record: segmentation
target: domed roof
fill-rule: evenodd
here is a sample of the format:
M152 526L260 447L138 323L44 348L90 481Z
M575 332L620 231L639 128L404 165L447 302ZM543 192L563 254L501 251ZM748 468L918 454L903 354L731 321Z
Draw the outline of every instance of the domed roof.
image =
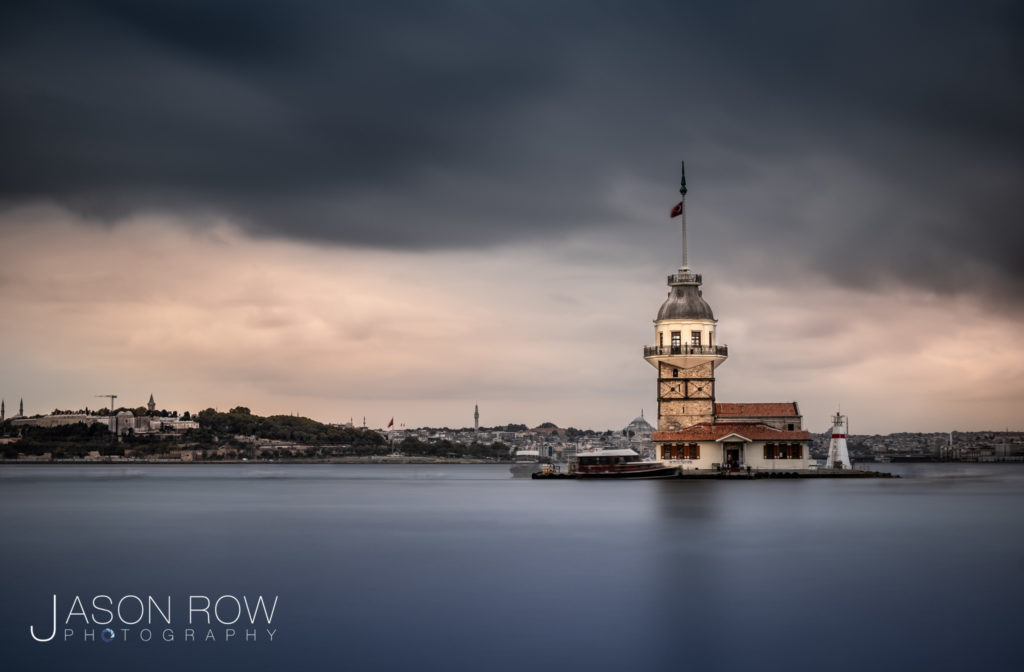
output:
M644 429L653 430L653 427L647 422L645 418L641 415L636 418L626 426L626 429Z
M676 284L671 286L668 297L659 310L656 320L675 319L715 319L711 308L701 295L697 284Z

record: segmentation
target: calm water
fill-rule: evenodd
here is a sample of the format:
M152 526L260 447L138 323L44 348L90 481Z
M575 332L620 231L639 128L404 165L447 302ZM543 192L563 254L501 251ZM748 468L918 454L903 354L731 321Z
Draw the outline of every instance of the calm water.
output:
M710 482L539 482L509 479L507 467L360 465L214 466L0 466L0 531L3 541L0 616L0 659L5 669L178 669L496 670L999 670L1024 669L1024 523L1024 468L1020 465L885 465L906 477L897 480ZM51 630L53 593L58 595L61 623L74 596L172 596L174 642L161 642L158 622L152 642L140 642L137 632L109 643L83 641L81 618L73 620L74 638L42 644L29 638L29 624L44 632ZM275 641L223 641L225 627L212 628L217 642L183 641L188 595L259 595L280 597L273 621Z

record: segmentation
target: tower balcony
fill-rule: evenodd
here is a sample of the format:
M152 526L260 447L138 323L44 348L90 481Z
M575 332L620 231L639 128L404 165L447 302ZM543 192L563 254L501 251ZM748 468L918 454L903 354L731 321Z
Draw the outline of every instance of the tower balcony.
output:
M644 346L644 359L657 368L659 361L682 367L688 367L711 361L716 367L728 357L728 347L724 345L698 345L683 344L679 345L659 346Z
M667 276L667 285L691 284L700 285L702 282L702 278L701 274L689 272L690 271L681 271L681 272L673 274Z
M679 355L714 355L728 357L728 346L722 345L706 346L708 345L695 345L684 344L680 345L660 346L644 346L644 358L657 357L663 357Z

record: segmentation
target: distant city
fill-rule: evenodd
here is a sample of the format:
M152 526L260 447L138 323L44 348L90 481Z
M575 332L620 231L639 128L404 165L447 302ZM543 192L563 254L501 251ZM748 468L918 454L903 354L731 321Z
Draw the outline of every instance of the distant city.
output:
M322 423L298 415L257 416L241 405L223 413L210 408L197 413L159 410L152 394L145 406L53 411L49 414L25 415L23 401L14 417L6 417L6 402L0 402L0 453L4 462L195 462L230 461L415 462L508 462L521 450L535 450L551 460L567 461L580 452L594 449L630 447L646 458L655 456L654 429L642 413L616 430L577 429L546 422L531 428L524 424L479 426L479 408L474 408L472 427L396 427L393 420L385 428L367 428L365 418L341 423ZM848 435L851 458L863 462L942 461L985 462L1024 462L1024 431L985 431L941 433L897 433L886 435ZM827 453L830 433L811 434L810 456L821 460Z

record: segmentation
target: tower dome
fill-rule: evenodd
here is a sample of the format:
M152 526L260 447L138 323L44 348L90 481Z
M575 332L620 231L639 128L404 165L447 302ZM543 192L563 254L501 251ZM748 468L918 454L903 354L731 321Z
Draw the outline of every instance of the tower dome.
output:
M698 284L676 284L672 283L667 298L660 308L656 320L680 320L699 319L714 320L713 310L703 298Z

